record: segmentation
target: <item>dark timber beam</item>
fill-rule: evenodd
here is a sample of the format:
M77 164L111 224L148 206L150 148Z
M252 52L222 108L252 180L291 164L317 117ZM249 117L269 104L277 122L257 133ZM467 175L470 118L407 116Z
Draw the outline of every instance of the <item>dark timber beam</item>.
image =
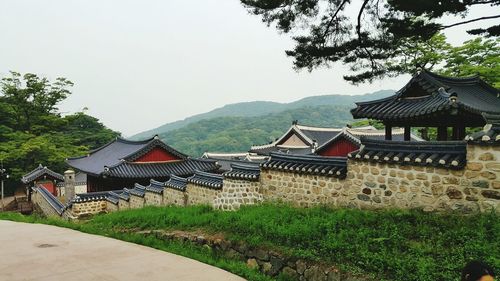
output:
M446 141L447 139L447 127L438 127L437 130L437 140L440 141Z
M405 126L404 129L404 140L406 141L410 141L411 139L411 127L409 126Z
M391 124L387 123L385 123L385 140L392 140L392 128Z

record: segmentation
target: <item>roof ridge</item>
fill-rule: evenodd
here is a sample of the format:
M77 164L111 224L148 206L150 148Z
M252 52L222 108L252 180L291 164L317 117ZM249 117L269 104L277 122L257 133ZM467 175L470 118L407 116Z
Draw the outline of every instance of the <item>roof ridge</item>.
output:
M222 175L213 173L205 172L199 170L195 170L195 174L191 177L189 178L195 177L197 175L204 177L214 178L218 178L223 179L223 177Z
M328 131L338 131L342 130L342 128L330 127L323 127L315 126L303 125L297 124L295 125L298 129L303 130L307 130Z
M231 169L236 168L236 169L247 170L260 170L259 165L248 165L237 163L231 163L230 165Z
M181 181L183 182L187 182L187 178L185 178L172 174L170 177L169 181L166 182L169 182L171 180Z

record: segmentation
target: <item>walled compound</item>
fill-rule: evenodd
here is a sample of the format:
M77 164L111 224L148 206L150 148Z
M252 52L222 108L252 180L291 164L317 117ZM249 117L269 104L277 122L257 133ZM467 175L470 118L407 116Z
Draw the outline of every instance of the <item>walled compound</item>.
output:
M192 177L184 178L173 175L165 182L151 180L148 186L137 184L133 187L119 190L78 194L65 206L41 185L34 186L33 201L46 216L57 216L73 219L95 214L149 206L175 205L182 206L204 204L223 210L237 210L240 206L272 201L279 201L303 207L322 205L368 209L377 208L418 208L427 211L460 211L464 213L500 211L500 126L488 124L482 131L467 137L467 141L427 142L404 142L362 139L361 148L345 157L326 157L315 155L292 155L280 153L271 153L270 159L259 166L247 164L232 164L230 171L220 174L197 171Z
M68 202L64 206L40 183L35 182L35 202L46 215L76 218L93 214L147 206L207 204L222 210L234 210L242 206L268 201L279 201L303 207L322 205L368 209L375 208L417 208L427 211L500 212L500 92L477 77L447 77L423 70L416 73L406 85L392 96L372 101L358 102L351 112L354 118L373 118L383 122L385 129L382 140L382 134L349 129L314 128L299 126L296 122L284 136L271 144L252 148L255 153L270 152L267 160L258 166L251 162L231 164L229 171L219 175L216 160L190 158L164 143L157 137L144 141L115 140L85 156L67 160L69 165L91 175L89 189L97 192L67 196ZM425 128L422 132L423 139L429 139L428 127L436 127L437 141L422 141L412 136L412 128ZM75 194L75 176L71 173L65 173L66 194ZM482 127L483 130L465 137L466 128ZM316 150L317 144L324 142L331 153L322 153L323 144ZM405 128L398 140L393 127ZM45 179L48 170L38 167ZM33 175L40 175L37 169Z

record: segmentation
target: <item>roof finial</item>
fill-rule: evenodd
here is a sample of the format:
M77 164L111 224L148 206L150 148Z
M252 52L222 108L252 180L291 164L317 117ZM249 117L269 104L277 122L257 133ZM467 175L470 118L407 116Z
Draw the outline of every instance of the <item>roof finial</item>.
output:
M456 103L458 98L458 97L456 93L451 93L449 99L452 103Z

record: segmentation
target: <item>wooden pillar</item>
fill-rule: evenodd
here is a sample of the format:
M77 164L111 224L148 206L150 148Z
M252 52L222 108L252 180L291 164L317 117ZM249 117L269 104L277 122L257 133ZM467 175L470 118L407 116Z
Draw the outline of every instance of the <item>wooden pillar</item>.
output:
M409 126L405 126L404 129L404 140L406 141L410 141L411 139L411 127Z
M392 140L392 127L389 123L385 123L385 140Z
M458 127L458 140L464 140L466 136L466 130L465 125L464 127L463 125Z
M437 140L440 141L446 141L447 139L447 127L438 127L437 130Z
M465 126L461 125L458 125L453 127L453 140L463 140L465 137Z

